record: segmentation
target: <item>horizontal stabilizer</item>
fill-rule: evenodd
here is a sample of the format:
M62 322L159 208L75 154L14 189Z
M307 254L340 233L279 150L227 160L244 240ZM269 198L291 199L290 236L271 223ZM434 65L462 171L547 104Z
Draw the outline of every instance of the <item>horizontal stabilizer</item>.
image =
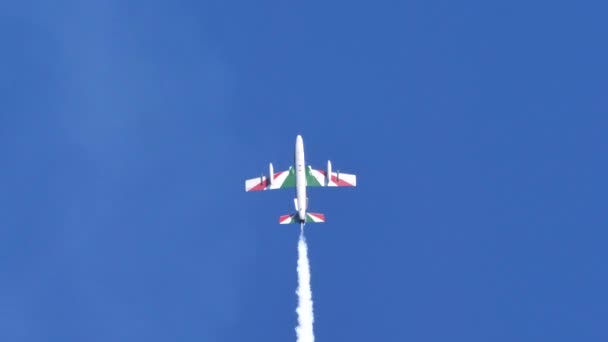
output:
M325 215L320 213L314 213L308 212L310 213L306 213L306 223L320 223L325 222Z
M301 221L300 221L297 213L293 213L293 214L284 215L279 218L279 223L282 224L294 224L301 223ZM325 222L325 215L320 213L306 213L306 223L320 223Z

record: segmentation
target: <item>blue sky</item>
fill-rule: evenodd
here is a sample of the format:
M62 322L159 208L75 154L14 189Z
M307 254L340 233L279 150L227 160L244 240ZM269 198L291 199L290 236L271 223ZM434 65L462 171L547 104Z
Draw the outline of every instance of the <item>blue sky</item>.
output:
M278 170L291 166L296 134L303 134L308 164L322 169L329 158L335 170L358 174L357 189L309 189L311 209L327 215L327 223L307 227L317 340L336 341L605 341L608 316L606 229L608 86L606 5L599 2L513 1L502 3L482 1L323 2L235 1L57 1L4 2L0 6L2 53L0 57L0 154L4 167L0 169L0 341L295 341L297 227L278 226L278 216L291 212L293 191L244 193L244 180L267 172L268 161Z

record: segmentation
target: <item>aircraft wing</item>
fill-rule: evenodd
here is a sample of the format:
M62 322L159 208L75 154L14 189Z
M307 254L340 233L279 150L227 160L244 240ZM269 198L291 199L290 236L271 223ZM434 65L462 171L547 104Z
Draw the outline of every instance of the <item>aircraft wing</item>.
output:
M330 172L330 176L328 179L326 170L320 170L314 169L310 166L307 167L306 174L307 186L327 186L331 187L356 186L356 175L339 172Z
M295 187L296 183L295 169L291 166L288 170L279 172L273 173L273 178L272 183L269 177L263 175L259 177L255 178L247 179L245 182L245 188L246 192L267 190L289 188Z

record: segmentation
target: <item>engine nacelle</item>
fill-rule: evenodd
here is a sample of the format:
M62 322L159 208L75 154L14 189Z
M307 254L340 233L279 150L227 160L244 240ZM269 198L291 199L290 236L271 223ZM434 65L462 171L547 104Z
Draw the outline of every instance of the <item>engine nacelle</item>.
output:
M326 173L327 171L326 178L326 184L327 186L330 182L332 173L332 169L330 160L328 160L327 163L327 168Z
M274 177L274 172L272 163L269 163L269 182L272 186Z

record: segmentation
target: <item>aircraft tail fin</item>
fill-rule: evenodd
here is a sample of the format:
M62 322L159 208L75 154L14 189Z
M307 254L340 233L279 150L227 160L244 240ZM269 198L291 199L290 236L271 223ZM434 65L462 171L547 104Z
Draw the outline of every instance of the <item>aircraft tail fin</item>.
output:
M289 214L280 216L279 221L280 224L294 224L301 223L300 221L297 213L292 213L294 214ZM310 212L306 213L306 223L320 223L325 222L325 215L320 213L313 213Z

